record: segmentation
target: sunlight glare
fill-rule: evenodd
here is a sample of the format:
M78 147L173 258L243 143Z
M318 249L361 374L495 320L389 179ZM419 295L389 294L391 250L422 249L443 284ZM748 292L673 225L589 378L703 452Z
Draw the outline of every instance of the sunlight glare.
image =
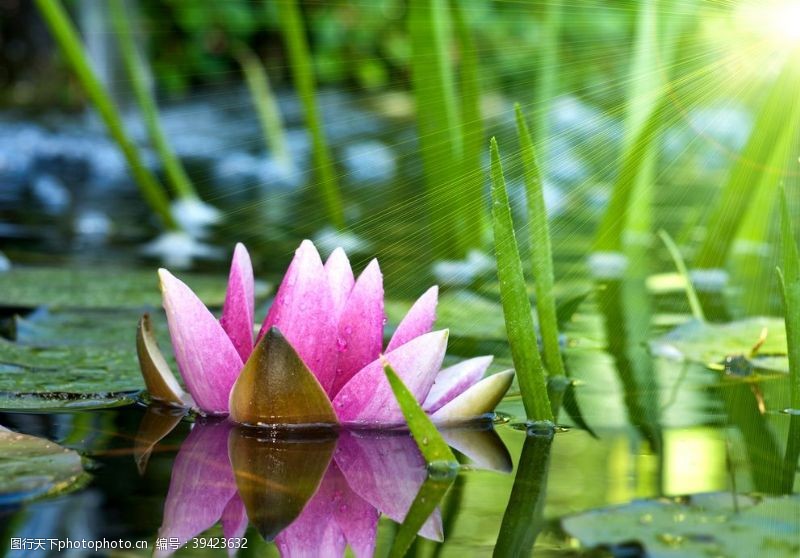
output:
M781 47L792 47L800 44L800 0L780 0L767 2L763 1L748 2L741 4L737 12L738 23L744 26L750 31Z

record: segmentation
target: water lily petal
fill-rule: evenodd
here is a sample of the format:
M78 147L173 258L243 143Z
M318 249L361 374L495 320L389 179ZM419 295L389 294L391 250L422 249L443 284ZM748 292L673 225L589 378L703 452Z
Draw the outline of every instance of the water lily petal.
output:
M381 351L383 340L384 309L383 300L384 294L382 276L377 260L373 259L360 275L353 288L340 316L336 341L337 357L336 374L333 385L329 393L333 396L360 370L379 356Z
M489 470L504 473L510 473L513 469L513 462L508 450L502 440L492 426L492 425L477 428L463 427L441 429L441 434L449 445L467 457L470 461L471 467L479 469Z
M265 425L337 424L337 419L329 399L317 380L284 337L277 327L273 327L259 342L245 365L230 394L230 418L239 423L251 425Z
M254 307L254 281L252 265L249 254L243 244L237 242L232 260L224 305L220 322L243 361L247 360L253 347Z
M223 534L226 539L239 539L243 538L249 522L244 504L237 492L232 497L226 506L222 514L221 521Z
M304 240L298 248L279 288L273 303L258 335L258 340L272 327L277 326L327 392L332 386L335 372L336 360L335 338L337 325L334 310L334 303L325 272L317 250L310 241Z
M164 506L163 521L158 536L167 539L176 538L181 546L219 521L226 506L236 492L236 486L228 457L228 434L232 424L225 422L214 424L197 424L183 442L174 462L170 484ZM155 556L169 556L174 550L167 552L156 552Z
M206 412L218 414L227 413L229 392L242 367L242 361L228 336L214 316L188 287L165 269L160 269L159 273L164 306L167 316L173 347L180 372L189 391L200 409Z
M385 351L389 352L417 337L431 331L436 317L436 308L438 300L438 286L433 286L426 291L414 304L409 310L396 329Z
M173 430L188 411L183 409L152 405L147 407L138 428L133 447L133 457L140 475L144 474L151 454L156 445Z
M337 247L330 255L324 265L325 271L333 299L334 314L338 317L341 313L354 286L355 280L351 266L345 252L342 248Z
M334 459L351 489L368 503L394 521L402 523L428 473L427 466L414 441L408 434L388 433L375 434L344 431L340 435ZM437 508L420 530L421 535L432 540L442 540L441 516Z
M461 393L479 381L483 376L486 370L493 360L493 356L483 356L466 360L440 371L437 375L434 383L423 405L424 410L429 413L433 413Z
M333 513L337 523L344 534L346 540L356 557L370 557L374 555L377 538L377 527L380 514L377 509L370 504L351 489L342 473L334 461L329 468L329 473L333 477L331 482L335 488L335 495Z
M447 330L441 330L420 336L367 365L354 376L339 392L334 399L333 406L341 422L366 426L374 426L382 424L402 424L405 420L383 371L384 359L388 360L395 371L418 401L424 400L430 390L445 353L448 334Z
M492 412L508 390L512 383L514 374L513 370L507 370L492 375L485 378L456 397L432 414L431 419L435 422L440 424L462 422L482 416Z
M181 407L186 406L186 395L172 372L159 347L153 329L149 314L145 313L140 319L137 329L137 340L136 344L138 358L142 375L149 394L154 399L173 406Z

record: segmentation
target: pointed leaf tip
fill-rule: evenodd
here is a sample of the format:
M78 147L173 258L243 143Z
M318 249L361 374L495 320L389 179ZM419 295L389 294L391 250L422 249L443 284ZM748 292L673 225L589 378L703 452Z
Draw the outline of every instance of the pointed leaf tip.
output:
M184 392L171 370L158 345L152 326L149 314L145 313L140 318L137 329L137 339L136 343L141 372L147 389L152 398L167 404L182 407L186 405Z
M230 397L230 419L240 423L254 425L302 425L337 424L336 416L327 395L315 377L277 327L271 327L257 344L233 387Z

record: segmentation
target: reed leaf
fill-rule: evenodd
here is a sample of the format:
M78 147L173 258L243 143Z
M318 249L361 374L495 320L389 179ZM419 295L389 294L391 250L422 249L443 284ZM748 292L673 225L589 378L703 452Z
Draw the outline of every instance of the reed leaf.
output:
M685 287L686 294L693 317L697 320L703 322L706 320L703 309L690 277L682 256L678 247L666 231L660 230L658 234L661 239L667 248L679 273L683 279Z
M280 24L284 37L291 67L294 84L303 106L306 124L311 135L313 159L321 195L329 218L332 224L342 230L345 226L344 210L332 159L324 131L316 94L316 80L314 74L313 63L305 35L305 29L297 0L277 0L277 4Z
M553 416L547 392L544 367L540 357L524 275L515 234L507 190L496 140L492 138L491 142L492 198L492 217L496 258L501 300L510 348L520 387L522 399L528 419L536 421L553 421Z
M757 189L775 184L761 180L764 171L763 165L770 161L775 146L781 144L785 135L791 133L792 125L800 116L800 99L797 94L800 84L800 49L796 49L789 54L782 70L772 87L758 115L746 146L736 159L728 180L709 215L704 240L699 248L693 263L696 268L722 268L727 260L731 245L744 221L752 200L757 196Z
M283 120L273 91L270 84L267 72L258 58L244 43L236 45L235 55L241 67L258 116L267 147L272 153L277 161L288 166L292 163L287 143Z
M110 96L92 69L77 32L59 0L36 0L36 4L45 22L56 40L62 53L81 84L93 105L103 120L110 134L121 150L145 201L160 218L165 227L169 229L177 229L178 225L170 212L168 199L157 179L145 166L135 145L125 131L121 117Z
M561 376L566 374L560 350L557 311L553 292L554 278L551 245L547 215L542 186L542 178L531 138L520 105L515 106L518 136L520 143L527 197L532 272L535 283L536 307L543 344L543 353L544 361L550 374Z
M112 0L109 5L112 24L116 35L126 72L128 76L150 139L161 161L169 184L177 196L185 198L197 198L197 194L183 166L168 141L161 125L157 105L151 92L152 84L146 64L136 47L131 30L131 23L125 8L124 0Z

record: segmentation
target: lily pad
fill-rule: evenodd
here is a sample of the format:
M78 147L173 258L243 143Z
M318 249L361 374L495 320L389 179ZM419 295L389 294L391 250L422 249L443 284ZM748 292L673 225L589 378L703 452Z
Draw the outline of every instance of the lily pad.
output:
M562 519L562 528L587 548L642 546L650 558L729 556L756 556L774 558L788 558L800 555L797 519L800 514L800 496L754 498L723 493L698 494L688 498L638 501L620 506L595 510Z
M82 486L89 476L84 472L80 455L45 439L9 431L0 427L0 505L7 505L45 496L60 494Z
M693 319L650 342L651 351L658 356L701 363L707 365L716 365L729 361L743 361L754 369L777 372L788 372L787 347L784 319L771 317L754 317L722 324L702 322ZM762 337L763 332L767 333L755 355L750 354Z
M160 307L161 301L156 270L128 270L117 268L73 268L16 267L0 274L0 307L27 308L46 306L53 308L127 308ZM208 306L221 306L225 298L226 280L223 276L192 274L180 274L182 278ZM256 287L256 297L265 296L270 290L268 284L257 282Z
M91 408L131 403L134 394L143 388L136 352L136 324L139 318L138 311L121 311L76 310L56 312L37 312L25 319L17 319L17 337L15 341L0 338L0 408L17 409ZM168 343L164 318L159 314L156 329L163 337L164 344Z

